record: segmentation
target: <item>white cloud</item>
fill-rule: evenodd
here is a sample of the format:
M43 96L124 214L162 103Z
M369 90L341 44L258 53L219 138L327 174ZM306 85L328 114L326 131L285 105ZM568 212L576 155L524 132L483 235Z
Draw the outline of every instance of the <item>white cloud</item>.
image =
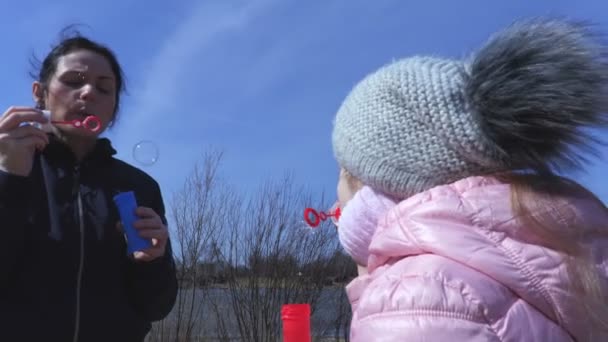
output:
M247 2L241 5L235 5L231 2L201 3L190 11L188 16L182 21L163 43L157 54L153 56L144 70L145 74L141 79L139 91L132 93L131 112L129 122L139 125L143 122L149 122L169 111L173 111L180 106L180 87L184 85L181 79L193 72L192 68L197 66L195 62L196 58L204 54L205 49L213 46L222 40L222 35L238 30L242 30L272 4L273 0L261 0L263 1Z

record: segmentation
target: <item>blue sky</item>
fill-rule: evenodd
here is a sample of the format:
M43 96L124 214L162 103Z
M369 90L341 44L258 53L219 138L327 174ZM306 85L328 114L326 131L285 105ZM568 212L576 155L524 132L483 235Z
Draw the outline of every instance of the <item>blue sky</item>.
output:
M127 74L129 95L124 97L120 122L109 134L123 159L137 165L132 156L132 148L139 140L153 140L160 149L160 159L151 167L141 167L160 182L167 204L202 153L211 146L226 151L224 167L226 177L235 185L250 191L264 180L292 171L298 183L333 196L337 177L337 166L332 156L330 135L333 115L344 97L355 83L368 73L392 60L415 54L431 54L448 57L461 57L479 47L490 34L520 17L549 14L592 20L608 33L607 4L597 1L546 0L542 1L483 1L325 0L175 1L33 1L24 0L4 4L0 28L3 32L2 75L0 106L31 105L31 80L28 76L28 57L33 52L40 56L44 55L62 27L72 23L84 23L90 27L82 32L114 48ZM573 175L608 203L608 187L604 179L608 169L608 152L603 161L595 162L585 173Z

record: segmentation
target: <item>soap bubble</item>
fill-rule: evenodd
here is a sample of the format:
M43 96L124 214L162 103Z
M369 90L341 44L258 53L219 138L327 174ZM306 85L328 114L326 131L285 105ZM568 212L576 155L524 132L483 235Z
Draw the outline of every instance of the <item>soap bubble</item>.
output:
M151 141L147 140L143 140L134 145L133 150L133 158L139 163L143 165L148 166L155 164L157 162L159 155L159 150L155 143Z

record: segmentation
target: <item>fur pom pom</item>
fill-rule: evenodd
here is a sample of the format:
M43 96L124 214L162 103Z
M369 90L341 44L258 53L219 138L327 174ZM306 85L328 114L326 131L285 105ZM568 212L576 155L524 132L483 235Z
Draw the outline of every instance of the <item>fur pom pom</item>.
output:
M555 169L576 167L586 160L581 154L576 152L576 147L595 152L592 145L598 142L583 128L607 125L608 93L608 68L607 49L599 35L593 32L588 24L550 19L532 19L519 22L494 35L474 57L471 63L466 88L467 96L485 137L490 145L490 153L505 166L514 169L527 169L543 172Z

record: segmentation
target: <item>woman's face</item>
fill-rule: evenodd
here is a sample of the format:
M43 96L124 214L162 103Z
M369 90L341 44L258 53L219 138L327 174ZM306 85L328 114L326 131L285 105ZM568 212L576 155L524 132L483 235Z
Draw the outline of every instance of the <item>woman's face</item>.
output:
M114 111L116 107L116 78L107 59L101 55L88 50L76 50L58 58L55 74L50 77L46 89L38 82L34 82L33 88L34 98L37 102L43 101L45 108L52 112L52 120L63 121L82 120L90 115L95 115L100 119L102 127L99 131L94 133L82 128L77 128L70 125L57 125L57 128L65 134L76 136L96 136L105 130L114 117Z

